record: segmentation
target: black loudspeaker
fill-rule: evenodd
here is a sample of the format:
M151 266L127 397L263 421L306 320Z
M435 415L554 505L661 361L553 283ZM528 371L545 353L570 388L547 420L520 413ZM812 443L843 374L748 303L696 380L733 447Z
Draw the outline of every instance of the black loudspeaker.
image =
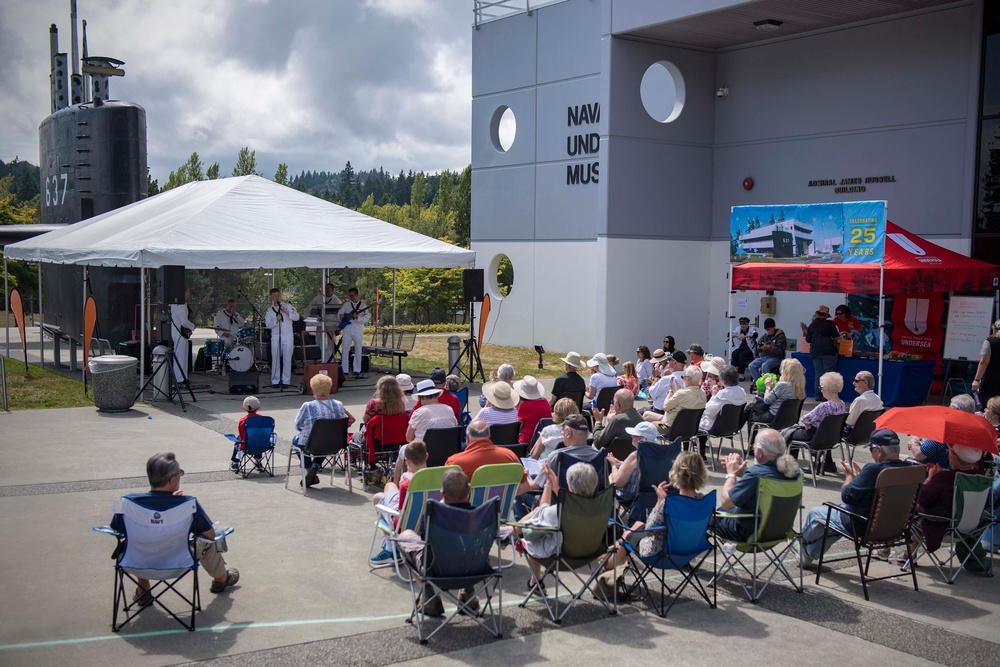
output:
M463 298L465 302L482 302L484 295L484 269L467 269L463 271Z
M370 368L370 355L366 354L362 354L361 367L361 371L364 373L369 372ZM353 367L354 352L353 347L349 353L349 363L348 368L353 372Z
M227 373L229 386L229 394L252 394L258 392L259 388L259 375L258 371L254 370L253 371L241 372L230 371Z
M181 304L185 303L185 297L184 293L185 289L185 266L167 265L160 269L160 275L161 289L159 290L162 303L166 305L175 304Z

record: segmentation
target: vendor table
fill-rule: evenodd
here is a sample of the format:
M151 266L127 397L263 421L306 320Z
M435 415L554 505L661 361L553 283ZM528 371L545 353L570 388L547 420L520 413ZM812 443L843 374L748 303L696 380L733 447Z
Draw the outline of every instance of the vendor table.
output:
M883 385L881 389L878 384L878 360L847 357L839 357L836 370L844 377L844 388L840 393L841 399L848 404L859 395L854 391L852 382L858 372L865 370L871 372L876 379L876 391L887 407L903 407L921 405L929 394L934 373L936 362L931 360L911 361L883 361ZM804 353L793 353L792 357L800 362L805 367L807 396L813 397L813 388L815 384L815 375L812 361L809 355Z

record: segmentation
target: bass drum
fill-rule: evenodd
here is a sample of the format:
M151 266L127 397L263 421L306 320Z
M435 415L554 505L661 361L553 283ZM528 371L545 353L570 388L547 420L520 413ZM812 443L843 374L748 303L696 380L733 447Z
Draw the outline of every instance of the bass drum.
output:
M236 372L245 372L250 370L254 364L254 358L253 351L249 348L242 345L235 346L228 352L227 361L229 369Z

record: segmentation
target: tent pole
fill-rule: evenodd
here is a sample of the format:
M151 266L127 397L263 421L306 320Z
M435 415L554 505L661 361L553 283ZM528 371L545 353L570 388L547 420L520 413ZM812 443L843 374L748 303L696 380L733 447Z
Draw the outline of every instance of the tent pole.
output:
M6 256L5 255L3 260L4 270L4 276L5 318L6 356L10 358L10 333L9 331L10 309L8 279L8 269Z
M327 353L328 334L326 330L327 327L326 322L326 306L325 287L328 280L328 269L324 267L321 271L321 281L320 292L321 296L320 319L317 328L317 338L320 342L321 352L321 363L326 363L328 358Z
M145 289L145 270L140 260L140 334L139 357L140 379L140 387L145 386L145 363L145 334L146 330Z
M44 368L44 331L42 326L44 318L42 303L42 264L39 260L37 267L38 293L39 323L40 359L40 365L43 370Z
M878 329L879 343L878 378L877 386L879 390L879 394L883 393L882 385L883 377L884 334L884 260L880 267L879 305L879 325Z
M393 329L395 330L397 325L396 320L396 268L393 268L393 287L392 296L393 306L392 317Z
M732 331L731 325L733 321L734 314L733 310L734 306L733 273L733 263L729 264L729 287L727 319L726 346L726 357L727 363L732 364L731 353L732 344L729 338Z
M87 293L88 267L87 265L83 265L83 283L82 287L83 295L83 308L82 312L86 313ZM87 383L86 372L88 364L84 363L81 369L81 380L84 384L85 393L86 395ZM84 351L83 355L86 359L90 352ZM84 331L84 339L86 337L86 331ZM84 324L84 330L86 329L86 324ZM87 320L85 316L83 320ZM71 354L72 352L72 345L71 347Z

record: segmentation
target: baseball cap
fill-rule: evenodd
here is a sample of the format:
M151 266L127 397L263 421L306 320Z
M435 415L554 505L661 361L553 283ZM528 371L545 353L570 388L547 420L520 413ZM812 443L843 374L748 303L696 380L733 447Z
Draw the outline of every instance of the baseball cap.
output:
M687 356L683 351L677 350L671 354L670 358L679 363L683 364L687 362Z
M871 435L869 441L869 446L888 447L899 447L899 439L896 433L890 429L882 428L874 431Z
M653 423L647 422L641 422L632 427L626 427L625 432L633 436L637 436L646 441L656 442L659 435L659 430Z
M446 378L446 374L443 369L435 367L429 374L429 379L433 381L437 385L444 384Z

